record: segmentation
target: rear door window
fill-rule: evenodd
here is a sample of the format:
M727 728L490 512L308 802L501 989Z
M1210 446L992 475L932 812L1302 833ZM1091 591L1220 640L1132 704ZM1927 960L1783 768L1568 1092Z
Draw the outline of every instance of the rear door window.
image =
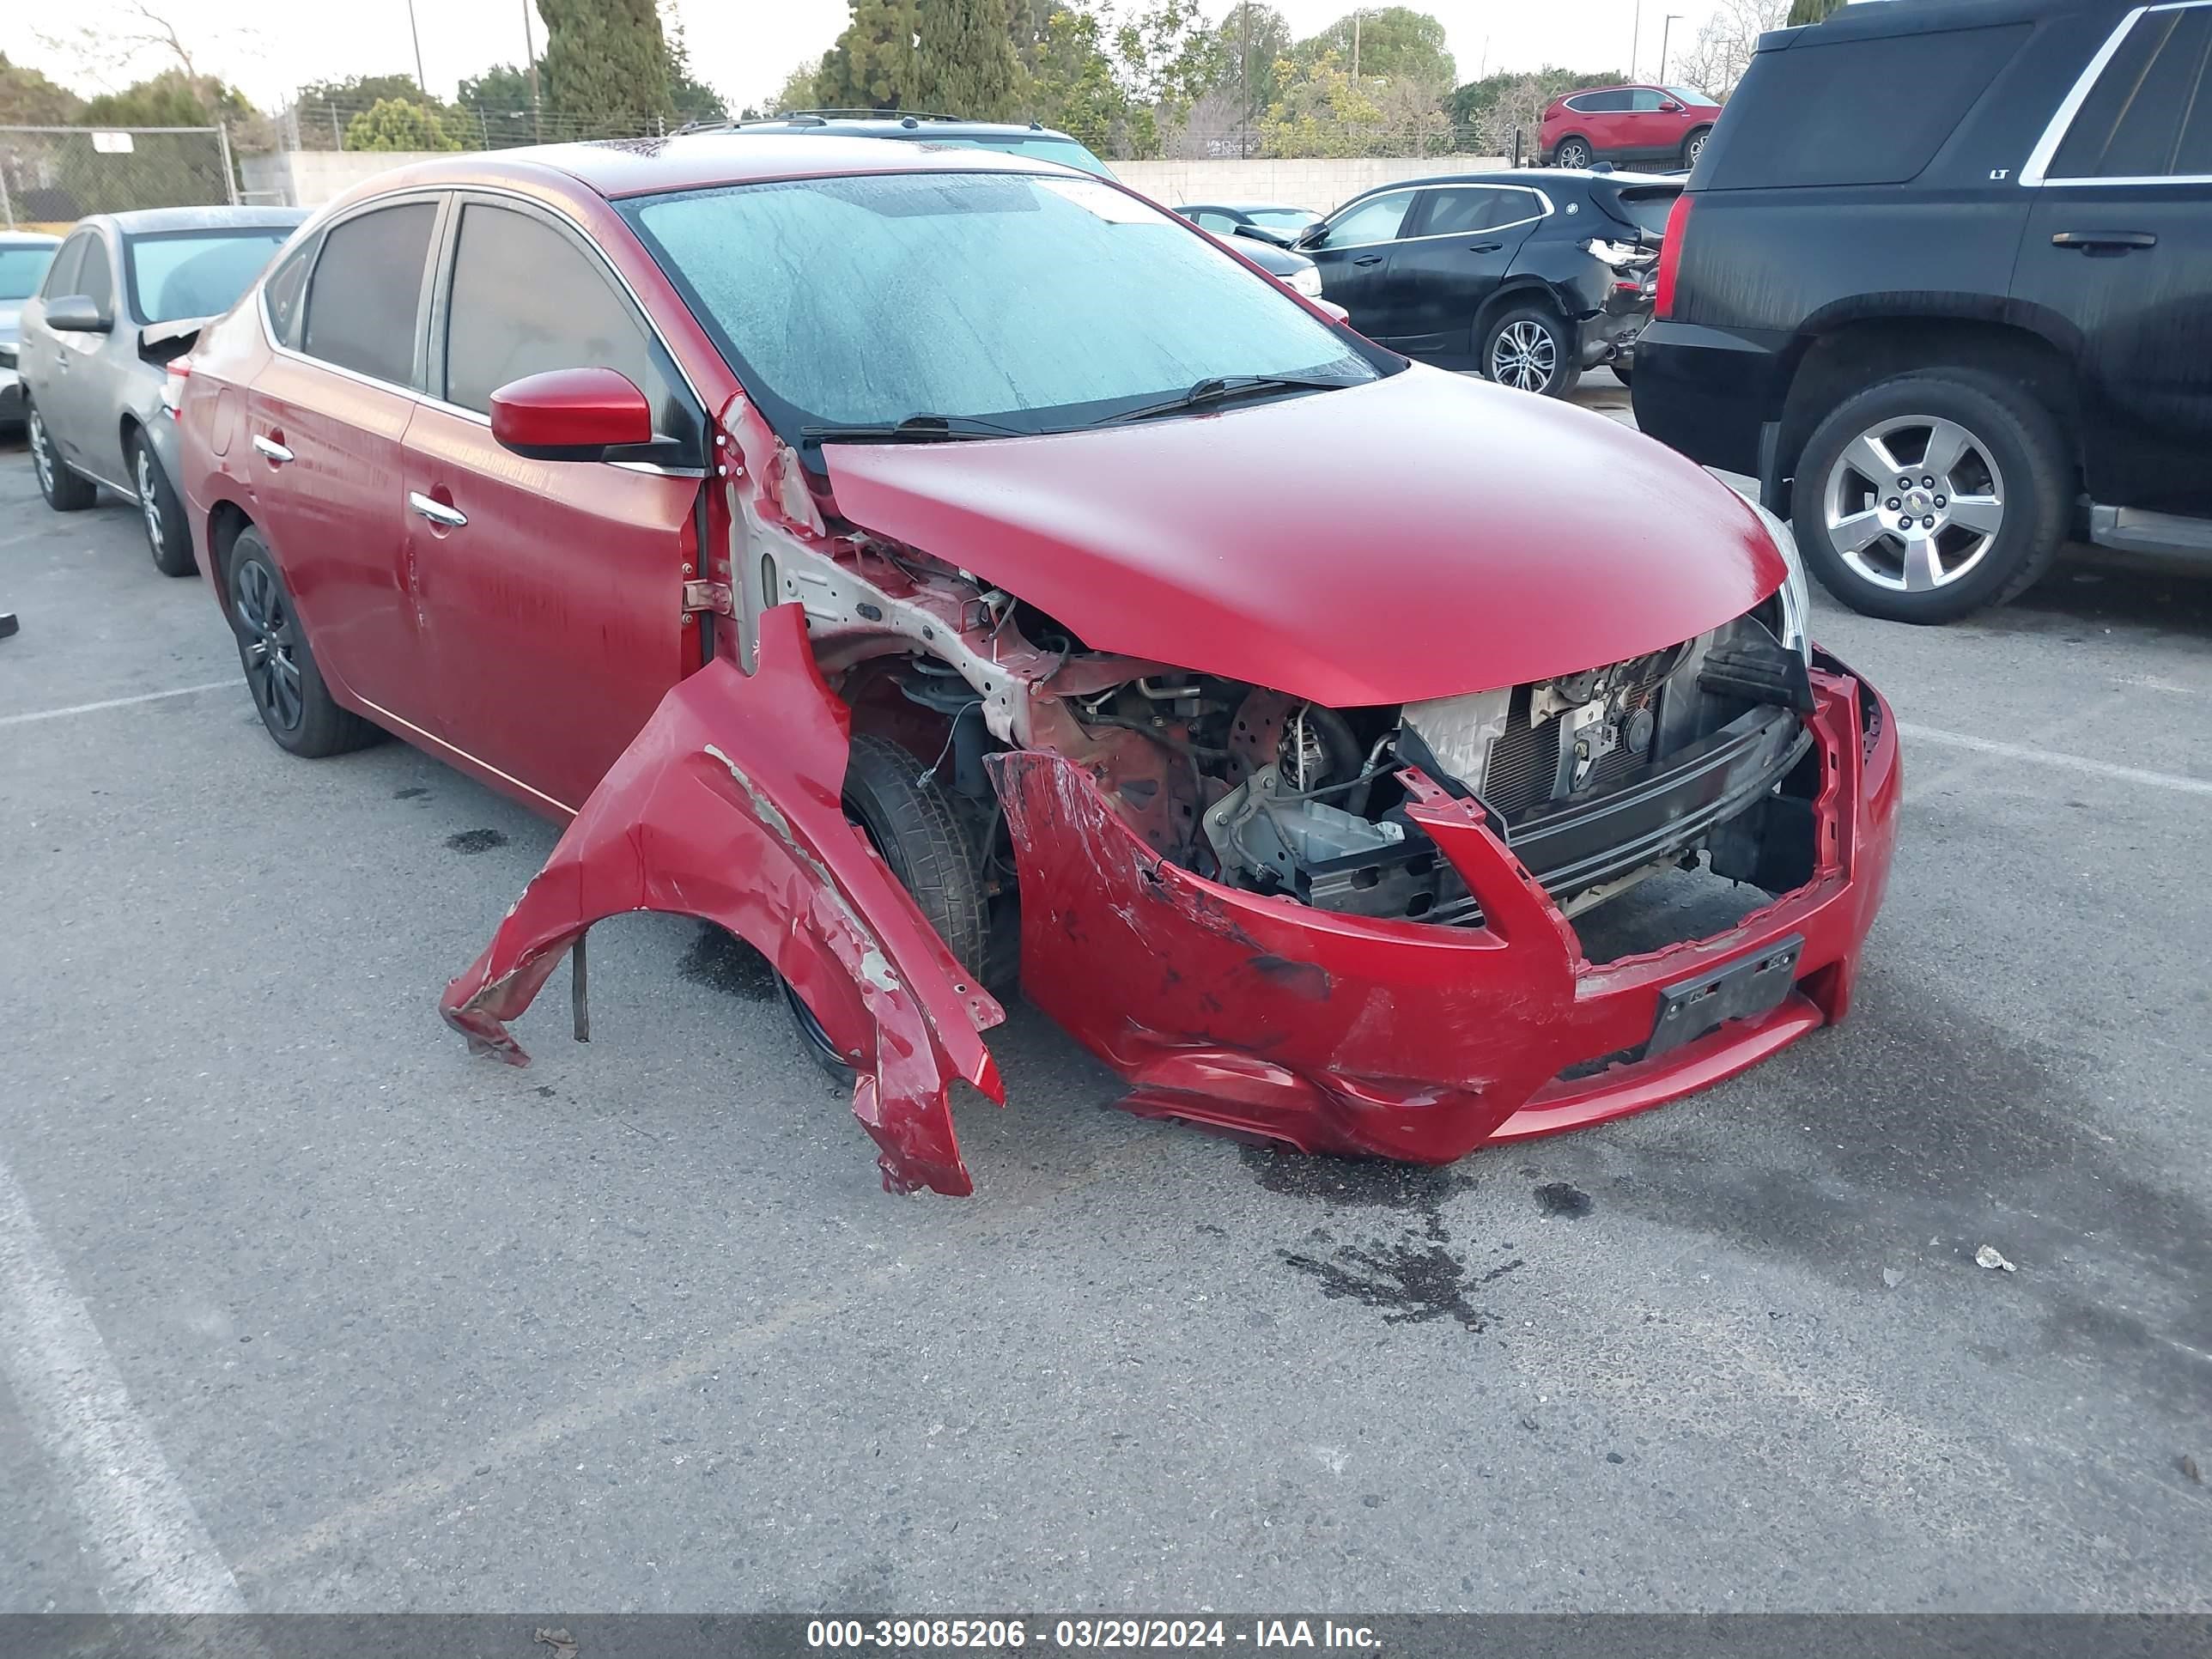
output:
M1756 143L1730 143L1707 187L1716 190L1903 183L1919 175L2026 40L2033 25L2020 23L1890 37L1848 38L1831 42L1802 39L1786 49L1760 52L1730 101L1726 132L1758 135ZM1869 89L1908 86L1910 95L1875 95Z
M2147 13L2137 18L2083 101L2046 172L2048 179L2104 179L2212 175L2212 5Z
M1624 88L1589 93L1568 100L1568 107L1584 113L1614 112L1626 112L1630 106L1631 92Z
M301 349L308 355L397 386L416 386L415 366L426 264L437 220L437 204L420 200L366 212L337 224L326 233L309 282Z

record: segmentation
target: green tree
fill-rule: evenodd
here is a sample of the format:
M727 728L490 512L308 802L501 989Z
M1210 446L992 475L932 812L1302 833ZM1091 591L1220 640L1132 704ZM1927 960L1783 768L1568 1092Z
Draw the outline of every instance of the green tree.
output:
M344 148L350 151L449 151L465 149L464 142L451 134L439 113L419 103L397 99L384 99L355 116L345 130Z
M848 23L825 56L816 82L813 102L817 106L886 109L918 106L913 95L921 76L914 42L920 30L920 0L851 0Z
M1357 68L1360 77L1377 76L1407 79L1442 90L1456 82L1455 64L1447 47L1444 25L1434 16L1401 5L1360 10L1357 21ZM1334 52L1348 71L1354 60L1355 19L1349 14L1297 46L1298 56L1309 61L1323 52Z
M1795 26L1817 23L1842 7L1845 0L1793 0L1787 18L1787 25Z
M1018 97L1020 67L1007 22L1007 0L931 0L920 11L912 106L981 120L1002 120L1012 115Z
M87 101L77 113L76 125L106 127L194 126L252 118L258 112L242 94L210 76L191 76L182 70L172 68L116 93L101 94Z
M1034 60L1026 81L1030 113L1044 125L1068 133L1095 151L1106 150L1127 115L1127 101L1103 47L1103 22L1097 13L1079 5L1064 6L1048 15L1042 37L1035 43Z
M1218 51L1231 83L1243 88L1242 103L1246 118L1255 118L1274 103L1281 90L1276 66L1292 53L1293 38L1286 20L1273 5L1243 0L1232 6L1215 31Z
M430 101L410 74L382 74L356 76L313 82L301 88L297 101L302 105L335 104L343 108L365 110L380 100L393 99L425 105Z
M0 125L57 125L71 124L83 101L75 94L35 69L10 64L4 52L0 52Z
M568 131L645 131L675 115L669 76L670 58L654 0L536 0L546 28L546 42L541 63L543 89L548 110L558 114Z
M1366 132L1378 126L1382 118L1382 106L1365 86L1353 79L1334 51L1325 48L1302 65L1284 64L1282 94L1261 125L1262 154L1270 156L1349 156L1363 153Z
M1547 67L1536 71L1498 72L1457 88L1444 104L1455 136L1455 148L1467 154L1511 155L1513 133L1518 129L1528 149L1534 150L1543 111L1553 99L1576 88L1611 84L1626 78L1619 70L1584 71Z
M526 69L503 64L489 67L478 75L460 81L452 125L459 132L473 133L486 148L501 148L538 142L542 126L533 103L531 76Z

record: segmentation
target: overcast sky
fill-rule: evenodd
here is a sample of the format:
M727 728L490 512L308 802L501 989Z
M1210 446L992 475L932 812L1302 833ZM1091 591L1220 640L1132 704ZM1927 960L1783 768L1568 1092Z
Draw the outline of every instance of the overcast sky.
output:
M279 108L300 83L359 73L413 72L408 0L325 0L313 7L245 8L235 0L144 0L175 26L202 69L239 85L264 109ZM1627 66L1636 9L1642 4L1639 61L1644 76L1657 77L1663 16L1672 9L1675 41L1694 33L1716 0L1440 0L1425 8L1444 21L1462 81L1486 70L1534 69L1550 64L1595 68ZM696 71L736 107L769 97L793 64L827 48L848 16L844 0L674 0L663 12L685 22ZM433 93L451 97L459 79L497 61L521 62L526 0L413 0L424 72ZM54 49L11 26L4 43L7 52L86 91L118 87L162 65L152 52L121 62L111 50L89 70L82 52ZM129 0L84 0L83 3L36 10L92 27L110 42L129 30ZM1299 36L1311 33L1352 9L1349 0L1273 0ZM1223 15L1234 0L1212 0L1208 13ZM529 24L542 48L544 30L532 9Z

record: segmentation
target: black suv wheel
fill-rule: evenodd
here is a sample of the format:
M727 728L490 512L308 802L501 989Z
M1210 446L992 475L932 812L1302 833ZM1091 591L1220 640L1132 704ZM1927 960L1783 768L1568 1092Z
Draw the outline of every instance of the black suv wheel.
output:
M1795 537L1809 569L1840 600L1868 616L1918 623L1946 623L2019 596L2047 570L2064 538L2071 469L2058 425L2048 410L2006 378L1981 370L1940 369L1910 373L1878 384L1846 400L1817 427L1799 459L1792 496Z
M1493 319L1481 343L1479 364L1482 375L1503 386L1546 395L1564 396L1579 376L1573 332L1557 312L1540 304L1515 307Z

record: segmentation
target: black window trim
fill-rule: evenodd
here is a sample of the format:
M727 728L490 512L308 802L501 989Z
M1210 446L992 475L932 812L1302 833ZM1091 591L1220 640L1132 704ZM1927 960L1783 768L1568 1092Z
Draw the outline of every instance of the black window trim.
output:
M401 385L321 357L304 349L305 324L320 261L327 251L330 232L373 211L426 202L436 210L425 261L424 284L433 281L447 218L452 214L451 191L442 188L423 188L397 191L368 200L316 228L309 269L303 283L298 331L301 346L287 345L277 337L266 307L265 276L257 278L256 311L266 342L276 354L348 378L358 383L420 400L424 396L421 385ZM426 356L428 310L420 289L411 372L418 383L422 380Z
M710 420L704 399L634 287L584 228L534 197L472 184L454 191L450 211L434 242L433 281L426 351L445 337L463 212L471 202L520 212L549 227L587 257L640 323L652 345L674 370L675 386L688 403L702 453L696 465L631 459L607 460L600 465L661 476L705 477L703 447ZM489 415L448 401L445 397L445 356L434 353L435 388L430 390L428 372L419 400L445 413L489 428Z
M276 350L302 357L295 343L283 338L268 309L268 289L270 279L295 256L306 264L293 317L293 331L296 335L303 326L307 296L314 264L319 258L325 228L318 226L304 238L295 254L273 258L255 283L256 308L265 339Z
M50 301L75 296L77 290L64 290L55 285L55 279L63 267L64 256L68 253L71 242L81 242L88 245L100 236L99 226L87 223L80 226L64 237L55 248L46 272L43 276L37 297L42 305ZM81 270L83 253L80 248L77 263Z
M2212 173L2139 175L2106 177L2049 177L2047 172L2091 91L2130 33L2144 17L2151 13L2200 9L2212 5L2212 0L2162 0L2162 3L2139 5L2124 15L2061 102L2019 173L2019 185L2027 189L2212 185Z
M92 249L97 248L106 264L108 285L108 296L102 313L112 321L119 318L131 321L127 313L120 311L117 303L118 295L119 238L111 234L106 226L95 224L89 228L92 233L85 255L81 259L74 295L92 297L82 283L84 261L91 257Z

